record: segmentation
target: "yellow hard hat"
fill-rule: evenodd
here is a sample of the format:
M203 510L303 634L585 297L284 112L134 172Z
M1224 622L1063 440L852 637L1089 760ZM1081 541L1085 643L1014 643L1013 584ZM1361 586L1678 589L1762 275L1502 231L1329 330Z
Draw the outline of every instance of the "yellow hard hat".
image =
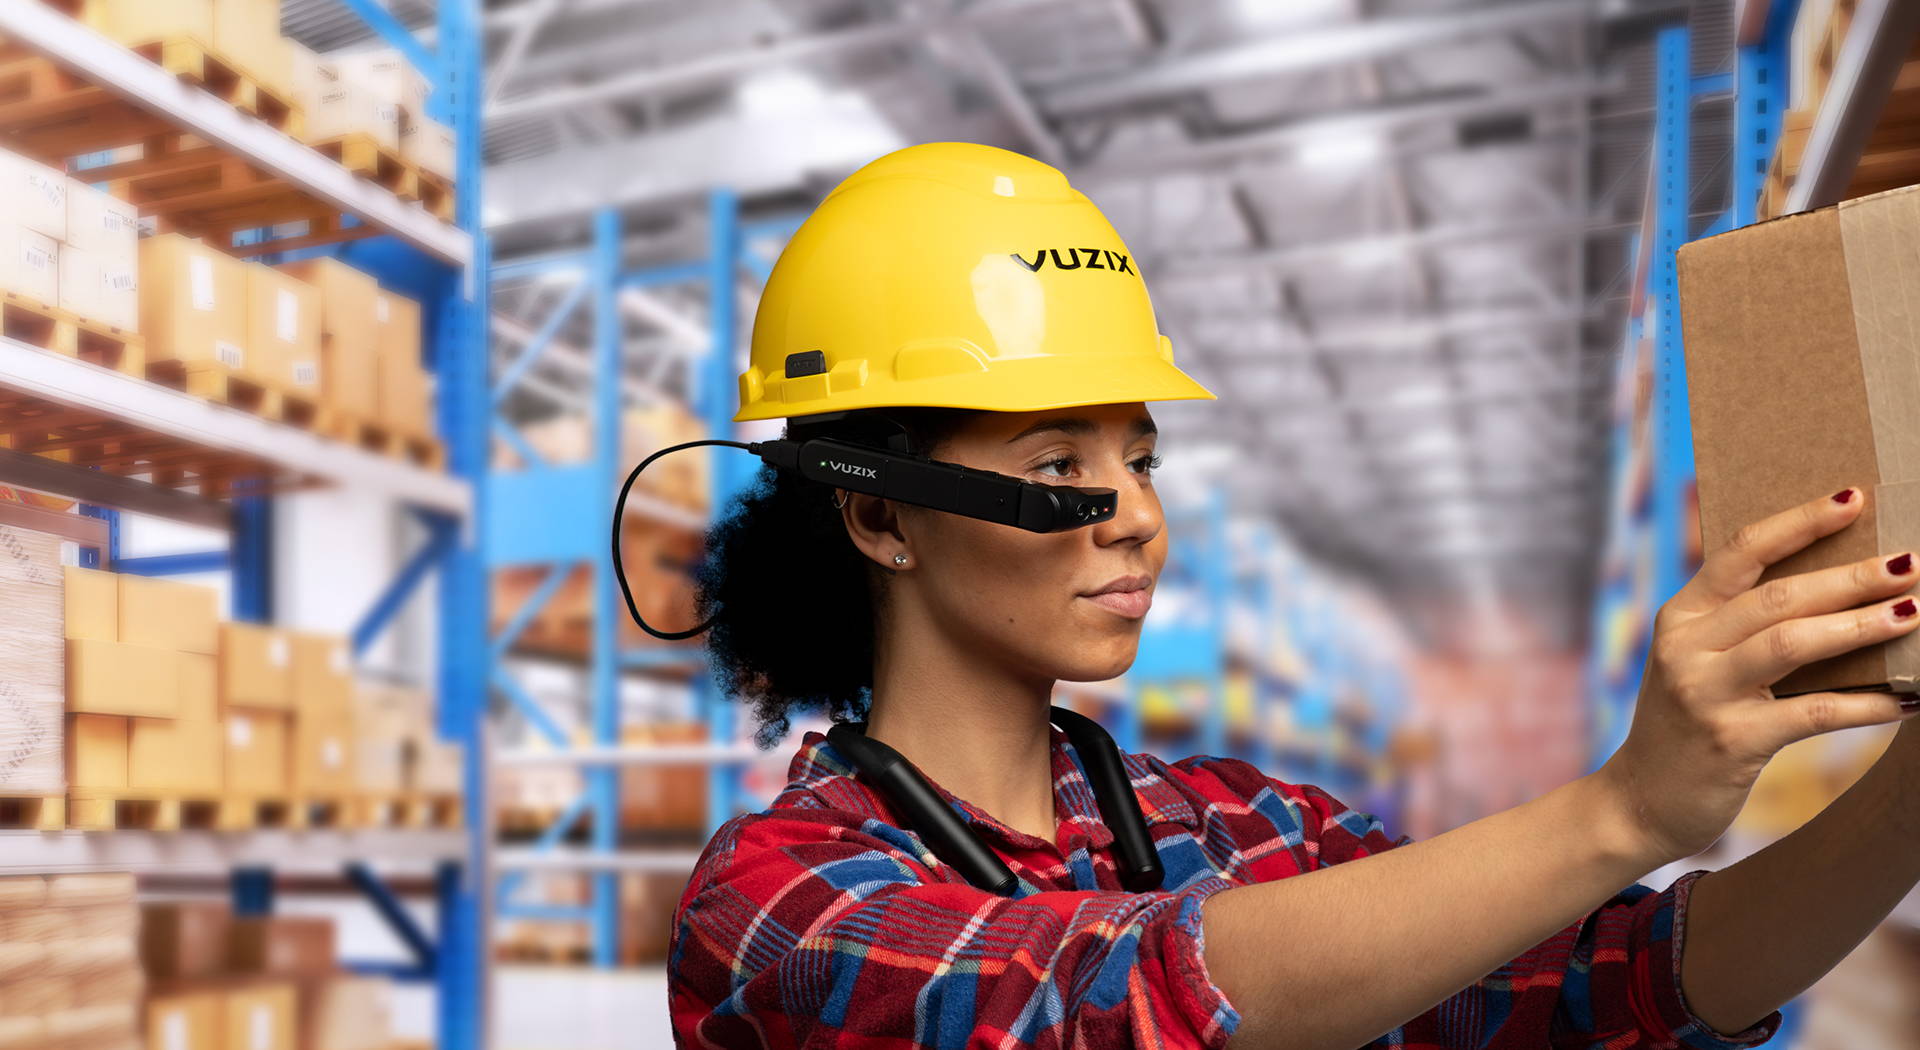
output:
M1102 213L1055 168L1017 153L973 143L931 143L901 149L874 160L843 181L795 232L770 274L755 317L749 368L739 376L742 421L886 406L937 406L1005 411L1028 411L1093 404L1215 397L1174 365L1171 341L1159 333L1139 267Z

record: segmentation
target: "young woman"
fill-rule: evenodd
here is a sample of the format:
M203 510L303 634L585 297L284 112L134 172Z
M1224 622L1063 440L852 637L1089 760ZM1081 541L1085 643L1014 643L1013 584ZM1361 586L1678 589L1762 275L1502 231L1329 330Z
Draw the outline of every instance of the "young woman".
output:
M781 737L794 710L826 710L841 725L802 738L785 789L767 810L730 819L708 843L677 910L668 981L675 1038L682 1047L1278 1047L1750 1047L1768 1040L1784 1004L1837 963L1920 878L1920 733L1907 728L1863 782L1795 835L1721 872L1691 872L1658 893L1635 879L1713 844L1737 814L1762 766L1786 743L1822 732L1912 717L1891 694L1825 694L1776 700L1766 687L1796 666L1913 630L1912 561L1906 555L1754 585L1766 566L1855 520L1866 498L1853 488L1751 524L1662 609L1630 737L1601 769L1525 804L1415 844L1312 786L1283 783L1238 759L1121 754L1049 702L1056 681L1108 680L1130 665L1169 543L1152 476L1159 462L1149 401L1212 396L1175 368L1127 250L1093 206L1049 166L986 146L937 143L888 154L849 178L818 208L781 257L759 308L739 419L788 417L788 436L833 436L1044 486L1114 490L1112 510L1079 527L1037 532L988 520L996 503L934 510L942 494L890 499L768 468L715 529L700 600L714 621L708 649L731 695L756 707L765 743ZM886 769L882 744L911 763ZM988 854L967 861L960 838Z

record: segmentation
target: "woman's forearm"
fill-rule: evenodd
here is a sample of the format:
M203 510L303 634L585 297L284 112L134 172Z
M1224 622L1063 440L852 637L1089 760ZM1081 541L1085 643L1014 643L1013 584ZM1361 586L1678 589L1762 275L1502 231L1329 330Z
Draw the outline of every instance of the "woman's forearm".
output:
M1880 760L1845 793L1801 828L1727 868L1701 877L1693 887L1681 964L1681 988L1696 1016L1724 1032L1739 1031L1795 997L1827 973L1858 945L1920 880L1920 732L1919 723L1904 723Z
M1242 1015L1230 1045L1238 1050L1350 1050L1417 1016L1571 924L1666 860L1637 832L1607 774L1598 771L1521 805L1426 840L1286 879L1220 891L1204 904L1205 961L1211 976Z

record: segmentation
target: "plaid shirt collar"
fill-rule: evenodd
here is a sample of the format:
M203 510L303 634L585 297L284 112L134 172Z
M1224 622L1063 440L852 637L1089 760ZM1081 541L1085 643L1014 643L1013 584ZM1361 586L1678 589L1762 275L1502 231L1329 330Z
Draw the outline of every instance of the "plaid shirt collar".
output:
M823 732L809 730L803 734L801 745L790 763L787 786L773 805L792 804L785 796L798 792L810 794L830 807L877 819L898 827L907 827L878 794L855 778L853 765L831 746ZM1062 836L1071 837L1074 829L1086 836L1089 848L1103 849L1113 842L1113 834L1101 818L1097 801L1072 743L1060 728L1049 725L1052 786ZM1196 812L1186 793L1159 773L1145 757L1121 752L1147 824L1175 823L1193 830ZM937 795L983 835L996 837L1011 848L1051 847L1056 845L1011 827L927 778Z

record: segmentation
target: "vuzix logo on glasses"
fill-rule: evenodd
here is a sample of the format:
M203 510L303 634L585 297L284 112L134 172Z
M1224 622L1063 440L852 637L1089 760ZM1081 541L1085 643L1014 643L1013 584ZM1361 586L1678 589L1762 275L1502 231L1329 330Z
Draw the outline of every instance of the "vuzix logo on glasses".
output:
M1033 261L1028 260L1018 253L1012 253L1012 257L1031 272L1037 272L1050 261L1056 270L1074 270L1084 268L1091 270L1108 270L1137 275L1130 267L1128 256L1124 254L1097 248L1061 249L1038 249Z
M827 460L827 465L836 472L857 477L873 478L877 479L877 469L831 460Z

